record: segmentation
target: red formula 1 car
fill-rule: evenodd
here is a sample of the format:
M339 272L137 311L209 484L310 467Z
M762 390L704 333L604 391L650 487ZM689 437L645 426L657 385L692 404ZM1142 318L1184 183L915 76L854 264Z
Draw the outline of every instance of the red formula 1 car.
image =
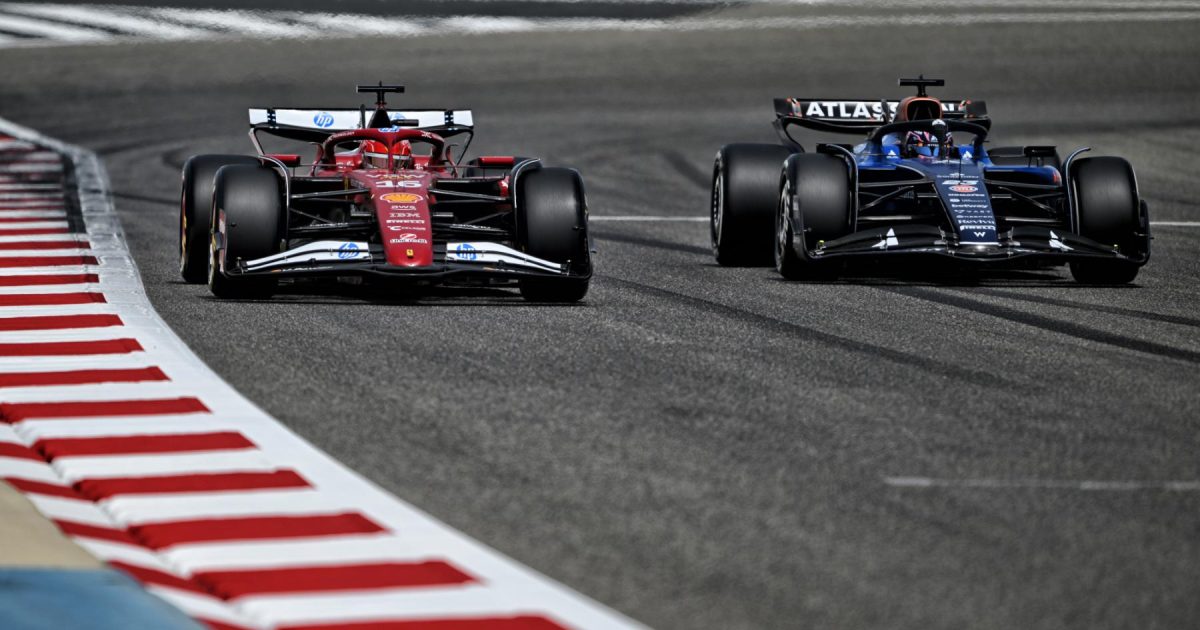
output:
M376 109L250 109L251 136L257 155L201 155L190 158L183 168L180 225L180 266L185 281L207 282L214 296L240 298L269 296L282 278L324 276L395 280L399 284L516 285L528 301L575 302L586 296L592 271L584 185L574 169L545 167L539 159L507 157L462 158L474 133L471 111L437 110L388 111L384 95L403 92L403 86L359 86L358 91L377 94ZM265 153L260 133L317 145L312 164L302 164L300 155Z

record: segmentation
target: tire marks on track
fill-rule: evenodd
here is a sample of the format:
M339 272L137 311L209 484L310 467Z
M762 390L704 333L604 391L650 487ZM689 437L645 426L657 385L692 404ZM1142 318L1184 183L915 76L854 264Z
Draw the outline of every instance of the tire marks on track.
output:
M996 289L979 288L975 289L962 289L950 288L950 290L971 294L983 294L1003 299L1020 301L1090 311L1191 327L1200 327L1200 320L1186 317L1127 308L1080 302L1027 294L1016 294Z
M786 336L888 361L941 377L991 389L1030 388L1029 383L1020 383L997 374L949 364L943 361L844 337L795 323L701 298L610 275L603 275L604 281L618 284L634 291L690 305L696 308L773 331Z
M707 190L711 183L711 175L704 172L689 159L679 151L669 150L662 153L665 160L670 167L690 182Z
M1104 344L1128 350L1175 359L1200 365L1200 352L1124 336L1052 318L1020 311L1016 309L951 295L937 291L912 287L880 288L885 291L904 296L984 314L1080 339Z

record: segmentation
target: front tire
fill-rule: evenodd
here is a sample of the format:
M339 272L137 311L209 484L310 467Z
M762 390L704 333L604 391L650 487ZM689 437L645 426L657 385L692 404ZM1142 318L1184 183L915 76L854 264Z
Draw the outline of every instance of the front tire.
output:
M717 262L724 266L767 266L771 264L772 238L778 201L779 172L781 166L791 153L789 149L779 145L757 144L731 144L721 148L714 163L710 221L712 249Z
M1077 160L1072 166L1072 185L1074 189L1080 235L1106 245L1114 245L1124 255L1137 260L1084 260L1070 263L1071 274L1077 282L1088 284L1118 285L1130 283L1136 278L1149 253L1147 229L1148 220L1138 194L1132 166L1124 159L1116 157L1094 157Z
M206 282L208 271L209 248L208 244L211 227L213 184L217 171L223 166L236 164L257 165L259 161L252 157L241 155L214 154L193 156L183 165L179 222L179 263L181 276L187 283L198 284Z
M239 260L251 260L270 255L278 251L285 216L282 183L278 174L272 169L257 165L233 165L220 168L214 180L213 207L213 236L210 240L210 257L208 281L211 292L218 298L246 298L269 297L277 283L275 277L226 275L223 269Z
M582 178L576 170L565 168L539 168L522 174L518 179L516 193L517 207L515 216L517 240L524 252L539 258L567 265L573 274L590 276L591 266L587 228L588 219L585 193ZM590 277L576 278L524 278L519 281L520 294L528 301L569 303L581 301L588 293Z
M810 255L822 242L842 237L852 232L851 211L852 200L849 174L846 163L838 158L822 154L798 154L789 158L784 166L780 184L778 209L776 213L775 265L778 272L787 280L828 280L836 278L841 269L840 261L822 260Z

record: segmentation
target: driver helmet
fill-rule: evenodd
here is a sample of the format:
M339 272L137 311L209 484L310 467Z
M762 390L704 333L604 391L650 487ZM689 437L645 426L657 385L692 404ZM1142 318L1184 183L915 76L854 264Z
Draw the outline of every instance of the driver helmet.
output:
M940 146L936 138L931 132L923 131L911 131L906 134L903 145L905 155L914 157L918 156L933 157L938 157L940 152Z
M371 140L367 140L362 142L362 150L364 165L369 168L386 168L388 162L389 152L386 144L382 142Z
M368 168L387 168L389 151L386 143L373 140L363 141L362 147L364 163ZM407 163L412 153L411 143L405 139L393 145L392 154L396 165L401 167Z

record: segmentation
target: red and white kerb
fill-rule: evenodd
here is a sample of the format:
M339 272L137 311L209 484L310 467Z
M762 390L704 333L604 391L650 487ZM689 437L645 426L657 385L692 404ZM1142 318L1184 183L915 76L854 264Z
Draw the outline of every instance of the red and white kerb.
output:
M554 629L566 627L633 627L637 624L523 567L389 495L321 453L245 400L204 366L160 320L146 299L108 198L103 170L93 155L0 121L0 476L27 495L63 531L95 555L140 580L148 589L212 628L364 629Z

